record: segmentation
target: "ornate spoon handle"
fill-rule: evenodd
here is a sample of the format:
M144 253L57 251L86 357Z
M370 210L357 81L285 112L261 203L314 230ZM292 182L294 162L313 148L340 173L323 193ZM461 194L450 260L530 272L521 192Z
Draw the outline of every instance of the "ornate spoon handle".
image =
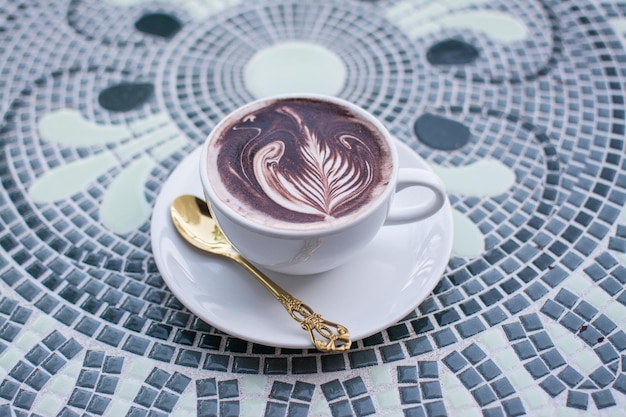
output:
M236 262L243 266L285 307L293 319L300 323L303 330L307 331L313 344L319 351L326 352L336 352L345 351L349 349L351 345L351 339L348 329L342 325L325 320L320 314L314 312L312 308L292 296L260 271L253 265L243 257L237 256Z

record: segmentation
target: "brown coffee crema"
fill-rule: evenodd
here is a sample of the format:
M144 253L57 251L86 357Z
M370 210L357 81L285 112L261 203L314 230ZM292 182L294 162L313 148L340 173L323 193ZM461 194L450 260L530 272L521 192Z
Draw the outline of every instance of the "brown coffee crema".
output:
M209 148L209 153L216 152L213 163L209 157L209 178L219 176L220 184L214 188L219 198L242 215L262 224L286 228L292 227L300 228L307 224L314 227L322 222L344 221L365 208L380 195L390 181L392 166L391 151L381 132L368 121L339 105L319 100L294 98L275 101L227 123Z

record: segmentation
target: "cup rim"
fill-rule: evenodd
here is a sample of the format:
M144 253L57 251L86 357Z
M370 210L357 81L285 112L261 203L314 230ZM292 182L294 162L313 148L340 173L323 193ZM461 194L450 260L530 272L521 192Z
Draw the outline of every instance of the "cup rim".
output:
M369 216L389 200L390 195L395 191L399 167L399 160L398 153L394 138L380 120L368 111L354 103L338 97L314 93L290 93L269 96L253 100L238 107L222 118L215 126L201 145L200 162L200 177L204 193L211 207L216 208L233 222L241 225L246 228L267 236L290 238L311 237L334 234L353 227ZM388 183L378 197L361 212L357 216L331 226L302 229L292 228L284 228L262 224L248 218L242 215L221 200L212 187L208 172L208 160L206 156L210 142L223 127L231 117L247 112L256 107L262 107L265 103L282 99L305 99L325 101L345 107L368 121L381 133L389 148L392 161L392 170Z

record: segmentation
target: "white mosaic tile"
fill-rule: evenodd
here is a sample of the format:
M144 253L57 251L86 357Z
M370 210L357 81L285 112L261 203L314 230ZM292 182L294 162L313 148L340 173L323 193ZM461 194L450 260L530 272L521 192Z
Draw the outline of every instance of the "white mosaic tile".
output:
M480 411L476 406L476 402L469 392L452 373L445 372L441 377L443 396L450 409L458 413L462 412L465 415L475 414Z
M368 371L369 378L373 386L377 387L387 386L393 383L393 373L395 369L394 367L386 365L371 367Z
M268 378L264 376L260 375L248 375L241 379L241 388L244 395L255 396L259 396L264 394L268 383Z
M400 405L400 400L397 389L393 389L389 388L375 393L375 398L377 406L378 405L377 409L383 412L390 412L397 409Z
M538 410L546 408L549 404L551 399L545 391L538 387L533 385L531 387L529 383L529 387L521 392L521 397L525 404L528 408L530 413L534 413ZM527 377L526 382L529 382ZM532 377L529 377L532 381Z
M123 399L116 397L115 400L110 403L105 412L102 416L105 417L114 417L125 416L129 412L131 408L133 403L131 401L127 401Z
M0 356L0 377L5 378L14 366L22 359L23 355L21 351L17 349L12 347L8 347Z
M62 396L55 395L48 393L44 393L39 396L37 400L33 405L32 410L37 413L43 416L49 416L58 415L61 410L65 404L65 400Z
M141 380L123 378L119 382L116 391L116 395L121 398L130 401L134 400L134 399L141 388L143 384Z
M241 403L241 417L258 417L263 416L263 413L266 407L266 401L259 399L247 399Z

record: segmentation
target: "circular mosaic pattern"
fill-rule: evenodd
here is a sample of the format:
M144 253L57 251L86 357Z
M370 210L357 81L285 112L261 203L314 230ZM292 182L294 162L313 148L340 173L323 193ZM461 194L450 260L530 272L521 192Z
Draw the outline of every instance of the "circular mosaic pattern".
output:
M560 29L557 16L541 0L518 4L499 2L462 6L453 9L445 14L431 17L433 24L441 26L441 30L423 35L416 39L423 47L428 48L443 42L459 42L458 48L462 45L468 45L478 51L479 56L461 64L454 63L434 65L437 70L455 79L480 84L492 84L497 85L505 83L518 84L537 79L549 73L556 64L558 57L562 50ZM419 14L426 4L414 6L413 13ZM481 23L464 27L464 22L473 20Z
M509 228L513 225L522 226L539 214L547 217L553 210L552 206L558 197L558 174L561 168L559 162L554 155L554 147L545 133L535 133L534 127L522 125L516 118L506 117L501 112L487 110L466 114L457 114L448 110L442 116L467 126L472 134L468 144L459 149L443 151L423 146L418 147L418 152L428 161L437 166L448 167L463 167L487 160L498 160L516 175L513 186L498 196L486 197L479 195L459 195L453 193L450 197L453 207L466 215L480 227L485 237L487 250L499 246L510 233L510 230L503 230L499 227Z
M401 392L420 389L409 374L419 368L421 387L440 387L438 369L452 372L464 383L465 371L478 369L482 392L496 390L498 398L472 391L482 408L514 415L520 410L517 395L502 388L499 369L486 371L490 359L472 337L492 327L501 328L527 370L547 394L573 408L586 409L592 400L598 409L611 407L612 388L625 391L621 363L626 344L619 328L560 285L571 275L584 274L613 302L626 305L624 268L617 258L626 251L624 226L614 226L626 201L624 167L624 38L608 28L605 16L620 18L626 15L623 7L569 1L512 3L498 2L448 2L437 20L486 12L512 17L527 29L525 39L510 43L469 27L443 25L433 32L418 34L407 23L428 9L427 2L340 3L266 2L236 5L201 21L191 21L186 12L173 6L115 6L103 2L71 1L67 9L44 12L12 1L0 13L6 62L2 67L2 121L0 243L8 259L0 264L3 284L64 327L126 353L188 368L240 374L292 375L351 371L406 360L396 371ZM114 233L98 211L117 181L136 167L149 169L138 193L149 206L172 168L201 141L222 116L254 97L247 87L243 68L258 51L295 38L332 50L345 64L347 79L338 95L369 109L432 164L453 169L486 160L497 161L515 172L516 183L502 194L488 197L452 192L452 205L478 227L485 239L485 252L475 257L454 257L434 294L405 319L382 332L357 343L349 353L333 355L260 346L227 336L194 318L167 290L153 264L146 221L127 234ZM102 155L114 155L114 162L83 189L60 201L37 203L29 190L46 172ZM600 365L579 381L567 374L546 337L540 318L563 326L597 354ZM129 135L92 144L47 141L42 122L62 109L83 117L92 126L128 129ZM469 140L444 150L418 142L411 131L415 121L429 113L462 124L472 133ZM476 49L479 57L450 65L433 64L427 57L430 47L454 38ZM154 33L146 16L170 16L171 32ZM26 314L2 300L0 313L14 323L24 322ZM64 12L75 35L66 41L66 32L49 29ZM446 414L439 396L425 400L428 415ZM433 361L420 360L432 352L447 354ZM1 331L0 339L7 341L9 330ZM543 363L550 375L535 369ZM395 7L411 6L401 15ZM149 158L154 165L140 165Z
M141 47L166 44L171 38L177 34L183 25L189 22L190 18L183 9L165 4L143 4L139 1L137 4L125 7L116 6L113 2L97 2L86 0L72 0L67 11L67 23L74 31L88 41L95 41L107 46L111 45L122 48L130 46ZM102 16L108 16L104 20Z
M622 81L607 82L613 91L602 93L591 87L595 80L601 84L606 74L618 75L613 61L624 62L623 53L611 55L611 47L621 50L622 46L609 33L588 39L592 7L584 9L564 4L552 13L572 19L563 23L571 50L570 59L559 63L561 69L552 74L559 82L539 79L539 84L527 83L517 96L500 99L498 109L464 105L423 110L465 123L475 136L465 147L449 153L415 144L417 151L433 163L459 167L480 159L492 158L504 162L518 173L516 185L500 196L490 197L451 195L455 209L467 213L483 232L486 240L486 253L475 259L453 257L448 272L430 298L419 307L420 317L407 319L418 336L410 345L414 354L423 354L455 343L507 321L529 309L579 268L607 238L626 199L615 167L623 163L623 126L621 122L608 122L613 116L623 116L623 100L615 90L621 90ZM586 305L567 291L560 291L557 304L545 303L542 311L548 319L556 320L573 332L583 332L581 337L598 351L624 348L623 344L608 346L604 336L614 331L616 325L609 323L601 330L589 330L570 314L581 315ZM620 281L625 278L614 258L604 253L586 272L594 281L602 281L606 291L617 296L622 293ZM599 385L580 385L563 374L543 387L550 392L563 392L565 384L584 390L597 390ZM603 364L595 373L604 373L610 381L617 377L615 356L602 355ZM575 71L574 67L585 67L590 62L601 63L602 69L592 69L593 76ZM534 315L522 315L524 332L532 333L544 328L524 321ZM571 407L589 394L574 390L569 396ZM537 358L519 347L519 358L530 361ZM512 324L504 326L511 341L517 341ZM611 238L614 247L621 247L621 238ZM540 382L542 375L531 371L534 378ZM545 357L546 367L557 366ZM598 408L609 405L598 400ZM509 109L513 113L507 114L499 109Z
M61 144L51 140L42 139L41 120L43 116L68 107L95 126L123 126L156 110L153 102L150 106L149 95L144 95L144 106L131 114L127 112L113 112L99 105L85 95L81 87L105 92L112 82L123 80L137 80L135 76L125 72L116 72L95 67L83 68L77 66L69 71L60 71L39 78L34 87L25 91L19 101L15 102L10 122L2 135L4 139L3 161L13 169L4 172L1 178L5 189L9 191L15 207L21 207L21 212L29 216L28 226L43 240L73 261L85 261L88 257L90 265L100 265L122 271L127 261L134 260L136 272L146 270L151 253L148 246L147 223L134 232L134 236L113 234L100 224L98 210L103 196L113 180L136 156L131 142L139 140L142 134L129 134L107 142L91 144L88 136L84 142L73 144ZM91 176L92 181L85 181L84 187L66 198L60 197L52 204L38 204L27 196L37 178L56 167L78 164L70 177ZM118 153L116 157L107 158L115 148L120 149L127 148L128 152ZM155 199L156 182L149 192L148 200ZM91 164L94 170L80 169L80 164ZM61 178L54 188L61 189L65 180ZM143 266L138 270L137 261Z
M250 7L244 6L231 9L202 24L190 25L171 47L162 62L164 84L162 94L166 106L172 113L177 123L192 137L204 138L215 124L231 111L254 98L246 86L244 68L258 52L276 44L278 40L297 40L319 45L340 57L347 71L345 84L338 95L362 106L391 125L407 108L402 104L413 100L416 84L420 82L420 65L415 58L414 46L405 35L361 6L352 4L348 6L342 3L308 4L289 2Z

